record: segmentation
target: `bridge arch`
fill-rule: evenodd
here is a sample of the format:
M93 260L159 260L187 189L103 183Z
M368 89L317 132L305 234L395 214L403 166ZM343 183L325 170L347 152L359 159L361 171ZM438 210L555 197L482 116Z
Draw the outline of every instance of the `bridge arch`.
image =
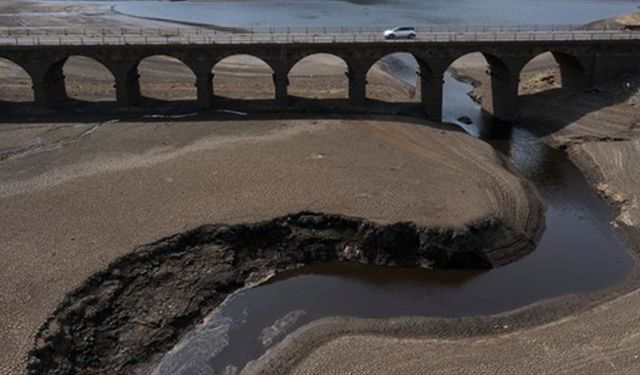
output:
M275 99L274 70L266 61L256 56L245 54L235 54L227 56L216 62L212 69L213 77L213 92L217 96L234 99L256 100L257 99Z
M316 99L345 99L349 97L349 80L347 74L349 71L349 66L346 60L339 56L331 53L322 52L318 52L303 57L297 60L288 71L289 86L288 91L291 96ZM318 80L322 80L322 84L318 84Z
M71 55L55 63L50 69L61 69L65 87L66 97L72 99L80 101L91 102L115 101L116 97L115 88L115 77L107 66L99 60L95 58L83 55ZM56 74L54 71L49 74Z
M389 102L419 102L421 98L419 83L420 81L421 65L413 53L405 51L391 52L381 57L368 68L366 78L366 98Z
M132 69L136 69L139 76L138 80L140 89L140 93L144 98L161 101L194 101L197 99L196 78L196 74L190 66L181 59L177 57L165 54L143 56Z
M523 67L520 72L519 95L533 94L548 90L561 88L569 90L581 90L587 87L588 83L585 66L579 59L574 56L564 52L550 50L548 51L539 53L528 61Z
M33 86L34 90L35 101L40 104L52 107L56 107L70 99L85 102L114 101L115 97L115 78L108 66L98 58L89 55L75 54L59 54L49 60L44 58L36 64L30 64L31 74L34 82Z
M457 106L460 100L468 100L467 97L458 97L469 93L464 94L457 92L460 88L456 76L461 77L463 81L470 81L481 88L481 95L475 95L474 99L484 111L501 120L510 121L517 110L518 99L517 94L517 76L519 69L514 62L512 66L501 57L487 51L471 51L458 57L449 64L444 75L443 112L449 121L455 121L462 117L470 117L469 113L459 113Z
M7 102L5 103L34 102L33 83L32 78L26 69L25 69L17 62L11 59L0 56L0 77L2 77L0 83L0 103Z

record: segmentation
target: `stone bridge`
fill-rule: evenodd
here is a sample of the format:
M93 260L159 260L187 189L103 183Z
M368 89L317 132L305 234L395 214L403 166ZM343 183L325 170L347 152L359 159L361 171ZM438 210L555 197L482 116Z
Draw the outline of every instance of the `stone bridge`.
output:
M485 110L502 120L510 121L518 108L518 88L521 70L533 58L547 52L552 53L560 67L564 89L581 90L601 83L623 73L640 69L640 34L626 31L599 33L559 33L549 32L532 34L510 33L511 37L495 34L482 36L459 33L444 36L419 34L415 41L386 41L381 38L361 35L333 37L303 36L279 40L272 35L261 39L254 35L232 40L210 38L172 40L168 38L161 41L144 38L114 42L88 38L66 43L62 38L56 38L56 43L35 42L25 43L17 38L9 40L0 40L0 56L17 64L27 72L33 83L35 105L54 107L66 98L63 66L70 56L89 57L104 65L114 77L117 103L123 107L136 105L141 97L138 66L144 58L160 55L177 58L194 72L198 107L205 110L216 105L213 87L213 67L224 58L236 55L251 55L263 60L272 70L275 89L275 102L284 107L292 105L288 98L288 75L293 66L302 59L313 54L324 53L334 55L342 59L347 67L349 101L355 105L366 103L366 74L373 65L387 55L399 52L412 54L418 64L422 105L429 118L438 121L442 118L443 96L443 75L454 61L468 53L481 52L488 62L492 96L482 104Z

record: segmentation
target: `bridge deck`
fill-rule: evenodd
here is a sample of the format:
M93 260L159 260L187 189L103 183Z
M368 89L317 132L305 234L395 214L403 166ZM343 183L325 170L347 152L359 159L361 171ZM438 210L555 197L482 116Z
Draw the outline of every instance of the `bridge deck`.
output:
M462 29L457 31L433 31L419 32L414 40L385 40L381 32L300 32L278 33L222 33L196 29L179 29L169 30L153 29L136 32L132 30L92 30L77 33L59 30L23 30L17 31L0 30L0 46L32 46L43 45L47 46L108 45L171 45L242 44L337 43L372 43L376 42L395 43L453 43L476 42L517 42L536 41L540 42L563 41L597 41L640 40L640 31L622 30L491 30L471 31Z

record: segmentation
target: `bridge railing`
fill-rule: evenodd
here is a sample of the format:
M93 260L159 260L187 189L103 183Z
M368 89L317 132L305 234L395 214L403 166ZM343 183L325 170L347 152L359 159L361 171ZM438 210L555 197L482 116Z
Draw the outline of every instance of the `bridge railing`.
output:
M204 26L189 26L173 28L96 28L66 27L44 27L40 28L26 27L0 27L0 36L114 36L160 36L165 37L194 35L241 34L342 34L365 33L381 33L390 27L376 26L342 27L338 26L298 27L258 27L252 28ZM620 30L608 25L587 28L583 25L559 24L548 24L546 25L480 25L458 26L420 25L414 27L417 33L447 33L476 32L480 33L493 32L522 32L526 31L539 32L577 31L586 29L603 31Z
M506 42L521 41L583 41L596 40L600 41L627 40L640 40L640 31L598 30L528 31L470 31L448 32L418 32L416 40L385 40L382 34L377 32L337 33L289 33L279 34L275 33L215 34L210 33L205 34L156 35L134 34L115 35L111 34L95 35L83 35L85 34L10 36L0 34L0 45L21 46L48 45L72 46L83 45L147 45L232 44L279 43L343 43L366 42L410 43L417 42L447 43L456 42L479 42L502 41Z

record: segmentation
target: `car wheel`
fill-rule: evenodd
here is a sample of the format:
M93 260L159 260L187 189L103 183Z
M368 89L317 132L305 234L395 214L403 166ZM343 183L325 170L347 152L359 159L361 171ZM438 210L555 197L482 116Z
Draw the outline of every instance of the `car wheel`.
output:
M411 39L415 39L416 38L416 34L410 34L408 38Z
M393 34L389 34L391 35L388 35L387 39L395 39L395 35Z

